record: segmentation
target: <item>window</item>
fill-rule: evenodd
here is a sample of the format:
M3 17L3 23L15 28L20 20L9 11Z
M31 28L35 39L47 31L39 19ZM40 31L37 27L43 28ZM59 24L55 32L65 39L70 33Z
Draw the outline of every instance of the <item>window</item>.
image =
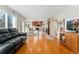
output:
M5 28L5 13L0 10L0 28Z
M0 28L9 28L13 27L13 15L10 15L3 10L0 9Z
M16 26L16 24L15 21L16 23L14 15L12 14L7 13L5 10L0 9L0 28L12 28Z
M14 27L13 26L13 16L12 15L8 15L8 28Z

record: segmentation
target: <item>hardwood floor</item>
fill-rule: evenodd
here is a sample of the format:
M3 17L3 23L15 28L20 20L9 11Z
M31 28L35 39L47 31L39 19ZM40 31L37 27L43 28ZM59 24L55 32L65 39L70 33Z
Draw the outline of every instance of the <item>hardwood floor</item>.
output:
M59 40L57 38L51 37L47 35L43 35L39 37L29 36L28 35L27 43L24 43L22 47L20 48L19 49L16 53L17 54L71 54L75 53L64 46L65 45L60 44Z

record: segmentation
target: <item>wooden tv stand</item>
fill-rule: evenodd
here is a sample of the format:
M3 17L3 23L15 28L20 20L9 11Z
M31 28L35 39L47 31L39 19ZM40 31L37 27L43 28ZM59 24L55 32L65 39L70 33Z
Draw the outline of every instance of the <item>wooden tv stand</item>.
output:
M60 41L62 45L63 44L70 49L76 53L79 53L79 33L73 32L63 32L65 33L60 33ZM62 37L64 36L65 37L64 40L61 38ZM62 34L63 34L63 35L62 36Z

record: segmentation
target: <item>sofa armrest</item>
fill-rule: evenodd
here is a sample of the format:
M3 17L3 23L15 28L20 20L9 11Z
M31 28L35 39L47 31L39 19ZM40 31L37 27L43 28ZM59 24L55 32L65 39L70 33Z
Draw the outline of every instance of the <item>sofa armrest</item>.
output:
M22 36L26 36L28 34L26 33L20 33L17 35Z

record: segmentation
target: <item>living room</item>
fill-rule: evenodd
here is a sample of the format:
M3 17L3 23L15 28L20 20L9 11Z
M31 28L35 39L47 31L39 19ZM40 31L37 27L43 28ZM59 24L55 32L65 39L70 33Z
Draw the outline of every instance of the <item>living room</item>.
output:
M45 5L47 6L43 5L1 5L0 8L0 54L78 54L79 52L79 48L78 44L79 40L78 41L79 37L79 14L78 9L79 11L79 6L71 5Z

